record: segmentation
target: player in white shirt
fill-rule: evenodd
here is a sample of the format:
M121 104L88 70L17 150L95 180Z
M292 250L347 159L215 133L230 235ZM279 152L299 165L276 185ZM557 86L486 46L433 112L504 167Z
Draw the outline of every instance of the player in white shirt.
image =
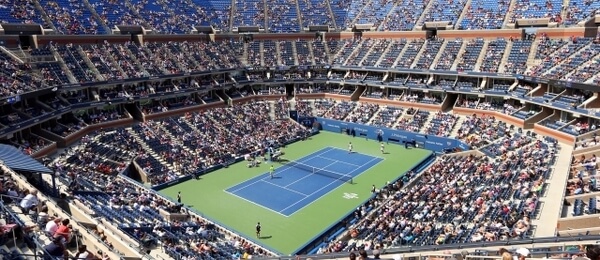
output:
M380 145L380 149L383 155L384 152L385 154L384 149L384 143L381 143Z
M351 142L349 142L348 148L348 152L351 153L352 153L353 149L353 146Z

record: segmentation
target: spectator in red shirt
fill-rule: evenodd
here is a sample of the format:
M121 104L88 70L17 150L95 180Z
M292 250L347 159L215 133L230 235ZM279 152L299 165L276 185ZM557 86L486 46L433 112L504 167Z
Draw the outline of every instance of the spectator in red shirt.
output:
M55 237L58 236L62 236L65 240L68 243L70 239L70 235L71 231L69 224L70 223L69 219L66 219L62 220L61 224L58 228L54 235Z

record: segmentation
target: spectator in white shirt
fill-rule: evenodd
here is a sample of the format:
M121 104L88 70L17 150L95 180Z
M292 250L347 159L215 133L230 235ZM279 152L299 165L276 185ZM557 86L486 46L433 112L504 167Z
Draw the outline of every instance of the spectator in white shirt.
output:
M25 214L27 214L30 209L38 204L38 199L36 195L37 195L37 190L33 190L21 200L20 205L20 206Z
M58 224L62 221L61 220L60 218L56 218L52 221L50 221L46 224L44 232L45 231L48 235L48 236L53 237L56 232L58 228Z
M90 254L88 250L87 252L87 246L85 245L80 245L78 249L78 251L74 258L75 259L79 260L82 259L94 259L93 254Z

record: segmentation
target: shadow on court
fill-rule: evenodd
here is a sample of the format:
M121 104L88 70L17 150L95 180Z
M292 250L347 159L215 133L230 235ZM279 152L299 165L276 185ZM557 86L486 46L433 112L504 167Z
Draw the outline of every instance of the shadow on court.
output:
M273 237L269 235L270 236L260 236L259 239L269 239Z

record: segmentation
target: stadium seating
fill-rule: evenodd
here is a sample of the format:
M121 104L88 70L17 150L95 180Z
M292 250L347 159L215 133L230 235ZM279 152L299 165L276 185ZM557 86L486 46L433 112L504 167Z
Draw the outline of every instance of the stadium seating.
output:
M297 32L300 30L300 26L298 16L298 12L296 8L296 2L287 0L267 0L265 6L269 6L266 10L267 21L268 23L268 28L270 32Z
M145 21L140 17L132 10L127 6L125 2L114 1L89 0L90 5L94 8L94 10L98 15L103 23L111 29L118 25L128 24L135 25L145 25Z
M585 21L587 19L591 18L595 12L597 12L600 8L600 3L593 1L582 1L574 0L569 2L569 6L564 8L566 8L567 16L563 18L563 23L567 26L576 24L581 21Z
M357 40L346 40L339 43L340 47L341 45L339 52L336 56L337 56L335 62L339 63L340 64L345 64L345 63L351 56L354 52L357 47L359 47L361 42Z
M509 89L510 91L511 84L508 84L508 82L505 84L501 83L497 83L493 85L491 89L486 89L486 92L494 93L508 93Z
M93 16L91 12L83 2L79 2L63 0L52 1L44 0L39 0L41 6L42 6L57 29L59 33L68 34L101 34L105 33L104 27L100 25L98 21Z
M237 14L233 18L233 27L244 26L256 26L260 28L265 29L265 6L263 1L253 0L246 0L242 1L236 1L235 9Z
M338 30L350 27L353 23L364 24L373 24L376 29L382 31L410 31L426 22L447 21L455 28L464 30L504 28L505 22L514 23L517 19L540 18L548 18L552 22L572 26L589 19L598 8L596 3L578 0L570 1L562 13L562 2L558 0L547 1L535 0L516 3L513 9L509 10L512 1L498 1L481 0L469 2L465 1L431 1L411 0L393 1L379 0L371 1L364 5L360 1L342 0L333 0L327 3L321 1L303 0L288 2L281 0L271 0L267 3L253 0L244 0L232 2L223 0L209 0L145 1L135 0L128 4L111 1L90 0L88 4L64 0L55 1L39 0L34 2L7 0L5 6L12 6L12 10L5 10L4 21L12 23L37 23L47 28L55 28L60 34L107 34L117 25L129 24L140 25L155 32L163 34L175 34L190 33L194 26L211 26L220 31L227 32L240 26L257 26L272 32L298 32L303 28L313 25L326 25ZM187 6L186 10L180 10L179 6ZM229 17L233 12L233 17L231 25ZM39 3L39 9L34 3Z
M468 98L466 99L458 100L456 105L459 107L470 108L475 108L479 105L479 101L478 99L474 99Z
M463 40L458 40L447 41L447 44L442 53L439 60L438 59L437 64L434 65L434 69L439 70L450 70L452 67L457 57L457 55L463 44Z
M500 1L480 0L472 1L470 5L466 7L465 16L458 27L460 29L501 29L503 25L510 2L505 0Z
M178 206L138 187L122 181L118 181L111 186L120 188L120 193L100 192L77 192L75 196L84 205L94 210L99 217L118 224L120 229L133 237L145 246L151 246L159 243L163 245L166 253L177 260L183 257L201 255L208 258L233 258L244 253L248 245L233 243L215 225L196 219L187 222L167 221L160 213L159 209L169 212L177 212ZM184 245L189 243L198 244L198 248L202 247L202 251L196 251ZM261 249L251 248L251 253L258 255L264 254Z
M263 60L265 66L274 66L278 64L277 56L276 45L274 41L264 41L263 44L262 56Z
M425 40L420 39L418 40L414 40L408 43L406 47L405 48L404 53L401 58L400 56L398 59L394 67L397 68L410 68L415 60L418 54L424 46L425 44Z
M431 166L414 186L404 187L398 182L387 185L380 193L390 195L381 199L381 206L371 218L362 222L352 230L352 238L348 243L340 248L334 240L322 252L335 252L343 250L354 250L362 248L366 241L384 242L397 246L433 244L438 245L444 244L500 240L512 237L527 237L531 235L531 217L534 217L538 203L538 193L528 192L532 188L539 191L540 179L547 178L550 165L554 163L554 158L550 147L545 142L527 146L529 137L514 137L513 142L518 142L518 147L499 145L500 148L514 151L504 155L515 159L517 161L499 161L492 163L489 167L505 171L511 168L515 170L499 175L486 174L478 175L474 174L476 168L486 164L487 159L471 155L466 157L448 156ZM485 229L486 223L504 217L511 220L497 229ZM521 164L527 158L536 158L540 160L540 164L536 166L528 166ZM513 182L518 180L529 182L516 190L504 183ZM436 204L430 199L440 198L446 196L454 203ZM534 176L526 176L511 173L528 169L534 170ZM497 203L497 206L486 207L487 203ZM456 190L455 182L460 182L461 188ZM435 221L435 225L425 223ZM469 210L470 206L478 210ZM485 197L491 198L486 203Z
M520 19L547 18L561 28L579 24L597 15L600 4L589 0L464 1L418 0L322 0L175 0L85 1L63 0L2 0L0 5L1 23L39 24L48 30L38 46L8 37L1 42L0 98L8 97L0 115L0 130L14 131L1 141L19 148L24 154L33 155L51 146L63 147L50 164L63 191L74 197L88 219L114 225L139 244L158 248L172 259L235 259L270 255L268 251L207 221L194 218L181 222L167 220L160 211L181 212L176 205L126 177L130 161L144 174L144 182L153 188L218 167L225 167L244 154L264 146L263 140L272 139L283 144L305 134L305 128L287 120L293 101L300 117L315 116L459 139L474 148L473 155L444 155L408 187L406 178L383 188L357 210L361 216L320 242L314 252L324 253L357 250L380 243L390 247L453 244L531 238L534 227L530 219L536 217L555 156L554 140L534 136L503 122L504 117L527 121L535 117L535 128L575 138L576 150L597 146L596 125L586 117L600 114L593 93L576 91L568 84L546 89L544 83L525 84L523 79L507 79L513 74L574 82L600 83L600 45L595 38L574 36L551 40L542 33L517 39L410 37L377 39L356 33L353 38L336 40L337 33L358 24L372 24L377 31L410 31L419 36L425 23L447 21L457 30L499 29ZM271 33L299 33L311 25L326 25L337 32L287 38L283 40L213 37L206 43L203 36L178 36L161 40L156 34L188 34L197 26L212 26L223 33L242 26L257 26ZM330 94L342 100L292 98L288 84L252 86L250 80L287 81L306 79L309 75L318 81L295 84L296 93ZM138 38L114 34L104 40L71 37L80 34L109 34L118 25L140 25L151 31ZM596 198L578 197L564 211L581 218L598 212ZM270 67L270 73L249 70L216 76L188 76L193 73L247 67ZM567 196L594 192L591 180L567 182ZM20 245L7 251L0 245L0 256L10 260L30 251ZM463 76L462 72L503 73L498 79ZM176 109L200 105L216 106L181 115ZM32 127L20 129L22 124L53 115L51 119ZM275 94L288 94L291 100L257 101ZM0 203L0 215L12 214L14 203ZM3 217L24 227L29 214L17 214L24 219ZM172 97L169 93L191 89L204 91ZM558 117L560 110L577 111L578 117ZM119 127L122 118L141 122L126 128ZM46 88L35 100L24 93ZM303 66L331 65L333 69L313 70ZM249 97L255 101L234 104L233 99ZM374 72L376 68L404 70L401 72ZM443 77L424 70L451 71ZM98 102L91 107L79 110L78 104ZM340 69L338 65L363 67L359 70ZM461 107L467 116L448 112ZM347 231L351 238L338 240L337 236ZM380 88L373 85L383 83L399 88ZM101 86L87 87L87 83L103 82ZM127 106L114 100L129 98ZM55 35L68 35L54 43ZM287 65L296 71L279 71ZM234 86L214 91L211 87ZM542 103L544 108L526 103Z
M494 117L487 117L485 116L479 117L475 115L468 117L464 120L462 124L457 131L457 138L464 141L470 145L479 148L489 144L489 140L494 140L503 135L509 130L505 123L497 121Z
M437 39L430 39L425 43L426 45L421 53L421 55L417 61L416 62L414 68L417 69L429 69L431 66L438 53L444 42L443 40Z
M500 64L503 58L504 52L505 54L507 43L505 39L499 39L494 41L489 42L486 50L484 56L481 66L479 70L483 72L489 72L494 73L498 72Z
M396 60L400 55L402 51L405 47L407 43L406 40L392 40L387 52L384 54L380 61L378 65L378 67L390 67L394 64Z
M217 29L221 31L228 32L231 26L229 22L230 16L232 10L231 3L233 2L226 0L194 0L196 13L195 14L200 16L201 19L194 19L194 22L199 22L200 24L195 25L205 26L210 25ZM182 5L175 1L169 1L167 4L171 6L173 10L179 12ZM185 17L190 17L194 18L193 12L191 16L185 15ZM184 3L189 4L189 1ZM255 26L259 26L256 23Z
M329 62L329 56L326 51L325 46L326 43L321 41L312 41L313 57L314 55L315 64L328 64Z
M320 117L326 116L325 115L335 104L336 103L331 100L317 100L314 102L315 110L315 115L316 115Z
M539 75L553 68L571 56L577 53L582 49L586 47L592 40L588 38L573 38L566 43L562 42L556 43L558 44L553 44L545 48L540 48L537 50L542 50L551 47L550 52L552 52L550 55L544 57L543 63L536 67L532 68L531 75ZM553 52L554 48L557 50ZM542 54L539 51L538 54ZM576 60L579 61L579 59Z
M69 68L71 72L77 81L81 83L97 81L96 80L94 73L91 69L89 69L83 57L75 47L69 46L57 46L56 49L61 56L65 63Z
M529 55L529 51L533 42L529 40L520 40L514 41L513 39L513 44L508 57L507 62L505 65L504 72L509 73L521 74L525 73L526 65Z
M348 59L342 64L344 64L348 66L357 66L361 65L363 60L369 52L373 46L377 44L380 40L368 39L367 40L363 40L360 45L356 48L353 48L352 54L348 57Z
M475 66L479 57L484 46L484 39L476 39L469 41L466 45L466 47L458 64L457 70L464 71L472 71L476 69Z
M441 21L448 21L450 24L455 26L458 19L462 12L464 7L465 7L466 1L449 1L435 0L431 0L432 2L429 11L424 14L425 18L423 22Z
M323 116L323 117L330 118L337 120L342 120L348 116L355 108L356 104L354 103L342 101L340 102L336 102Z
M349 23L350 23L350 19L348 19L352 1L346 0L331 0L330 2L330 6L333 16L334 21L337 26L336 30L337 29L345 29L347 28Z
M313 113L311 106L312 105L310 101L304 100L296 100L296 106L295 104L296 109L298 112L298 116L301 117L311 116Z
M559 23L563 20L560 13L563 5L563 2L559 0L552 0L548 1L540 0L531 0L529 1L516 2L513 12L510 18L510 22L515 23L517 18L518 19L545 18L549 18L551 22L557 22Z
M456 123L458 118L452 114L440 113L433 115L430 122L428 126L426 126L424 132L431 135L442 136L449 136L452 132Z
M378 126L392 128L395 123L401 118L404 113L404 109L399 107L385 106L387 107L384 107L380 108L379 113L376 114L369 124L376 126Z
M38 24L43 25L44 28L48 28L50 27L43 19L39 11L31 1L25 0L3 0L2 3L3 8L0 9L0 15L2 23L13 23Z
M416 24L424 9L422 7L427 5L429 1L417 0L405 0L403 1L398 1L379 28L380 30L399 31L407 31L411 30Z
M421 111L423 110L416 111L413 109L408 109L407 112L407 117L402 118L397 124L396 127L398 129L414 132L420 132L429 118L430 114L428 111Z
M567 76L571 72L572 72L577 68L596 56L600 53L600 44L592 43L591 44L583 43L587 46L580 48L575 47L575 49L580 49L578 52L573 54L566 60L553 68L548 70L545 74L547 77L555 79L561 79Z
M391 41L387 40L376 40L373 44L373 45L367 56L361 61L360 65L363 66L374 67L378 60L384 52L388 47Z
M367 124L376 113L378 111L379 107L378 105L369 104L365 104L361 103L356 106L344 119L346 121L362 124Z
M300 17L303 23L303 27L313 26L320 25L326 25L332 28L335 27L328 11L328 7L326 2L322 1L312 0L298 0L297 2L299 7Z
M298 61L298 65L313 65L313 59L311 55L310 54L309 46L309 42L308 42L304 40L300 40L293 43L295 45L296 51L296 57Z
M382 22L388 14L389 10L394 6L394 1L386 0L372 0L366 5L365 5L355 19L357 23L362 24L373 24L374 27L379 28Z
M283 42L278 42L279 48L279 52L281 55L281 65L290 66L292 66L296 64L296 55L294 55L293 46L292 48L293 42L287 41L281 41Z

